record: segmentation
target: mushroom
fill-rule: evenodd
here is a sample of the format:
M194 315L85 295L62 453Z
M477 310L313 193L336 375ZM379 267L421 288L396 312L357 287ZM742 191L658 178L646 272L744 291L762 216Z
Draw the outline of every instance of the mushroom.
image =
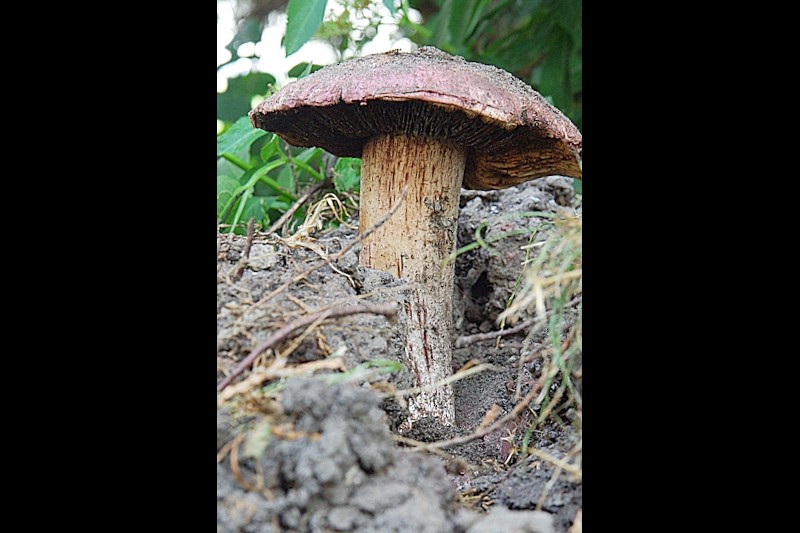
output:
M289 84L259 104L249 115L252 126L276 133L290 144L303 147L318 146L337 156L362 158L359 230L363 233L396 204L405 186L409 190L399 210L362 242L359 264L391 273L409 282L409 292L403 306L407 325L406 361L420 387L436 385L452 374L452 351L454 263L445 261L455 250L460 187L485 190L503 188L553 174L582 179L582 136L574 124L528 85L507 72L492 66L470 62L432 47L422 47L414 52L375 54L330 65ZM442 425L453 425L455 414L452 388L446 385L423 391L409 400L409 417L400 427L405 432L421 417L437 417Z

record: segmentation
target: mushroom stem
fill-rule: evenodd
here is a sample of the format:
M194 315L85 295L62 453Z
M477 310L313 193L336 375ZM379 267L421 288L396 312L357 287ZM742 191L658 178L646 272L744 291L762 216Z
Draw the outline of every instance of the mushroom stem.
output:
M393 134L376 136L364 144L362 159L360 229L362 233L395 204L404 187L408 184L408 195L398 212L362 243L359 260L362 265L388 272L409 282L409 293L403 307L407 325L406 362L415 376L418 386L432 385L452 375L452 303L454 284L454 264L450 262L442 268L443 260L455 250L460 190L464 174L467 152L465 146L426 137ZM407 431L415 421L427 416L438 418L443 425L452 425L454 421L453 389L446 385L432 391L420 393L409 401L410 418L400 428Z

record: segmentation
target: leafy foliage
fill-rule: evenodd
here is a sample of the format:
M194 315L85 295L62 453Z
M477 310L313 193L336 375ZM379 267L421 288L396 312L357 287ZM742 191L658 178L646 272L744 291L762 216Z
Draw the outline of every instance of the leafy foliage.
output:
M314 182L323 180L323 175L317 170L321 165L322 150L318 148L299 149L288 147L278 136L252 127L247 116L236 121L228 130L218 136L217 146L217 222L228 227L229 231L244 232L242 224L255 216L256 223L266 228L296 201L299 192Z
M468 60L491 64L509 71L526 81L566 114L580 129L582 114L581 98L582 88L582 0L439 0L439 11L433 14L427 24L432 34L413 39L421 44L431 44L450 53L463 56Z
M234 155L249 147L254 141L268 133L265 131L253 128L247 117L241 117L223 135L218 136L217 141L217 157L221 157L225 154Z
M357 158L338 158L333 174L334 185L336 190L341 193L352 192L356 193L360 192L361 159Z
M386 21L386 9L401 33L419 45L429 44L470 60L494 65L514 73L548 98L581 129L582 121L582 0L339 0L340 10L325 10L332 3L325 0L289 0L287 7L288 24L283 43L287 56L296 51L312 38L321 39L329 43L341 60L347 55L357 55L363 45L375 35L379 25ZM242 43L259 41L265 18L261 12L258 18L243 18L229 47L233 61L240 59L236 51ZM265 91L272 80L259 80L254 87L234 86L220 97L219 103L226 115L220 119L230 123L233 105L225 102L228 96L239 99L238 110L247 98L239 94L255 87L249 98ZM420 11L425 18L421 24L412 21L409 13L412 8ZM306 67L305 63L290 70L289 77L295 77Z
M289 0L287 14L287 30L283 42L287 57L295 52L312 37L317 29L322 23L327 0Z
M287 10L287 30L282 43L288 56L314 37L328 42L340 58L357 53L376 34L378 26L391 16L401 33L419 45L430 44L469 60L496 65L513 73L533 86L581 128L582 110L582 0L339 0L340 9L326 11L328 0L289 0L283 3ZM246 117L254 101L269 94L275 85L278 73L299 79L322 67L305 62L299 63L285 73L256 72L257 57L252 57L253 72L229 79L227 90L217 96L217 117L226 127L218 137L217 218L231 229L255 216L259 225L266 226L290 206L303 188L323 177L322 151L318 149L301 150L289 147L275 135L253 129ZM242 44L258 42L265 26L266 14L256 0L238 0L245 7L234 37L227 47L231 54L231 62L242 59L238 54ZM333 170L334 188L341 195L357 193L360 179L360 160L340 158ZM409 14L412 8L423 14L423 23L414 22ZM269 3L271 9L281 5L280 0ZM294 217L303 218L302 209ZM576 179L575 186L579 193L580 183Z
M254 96L265 96L270 86L276 83L275 77L267 73L253 72L245 75L229 79L227 92L217 95L217 119L227 122L233 122L248 113L252 107L251 103Z

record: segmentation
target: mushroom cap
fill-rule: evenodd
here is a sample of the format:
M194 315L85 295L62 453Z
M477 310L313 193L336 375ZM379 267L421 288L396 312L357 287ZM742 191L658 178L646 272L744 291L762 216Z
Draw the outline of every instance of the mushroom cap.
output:
M364 143L375 135L397 133L415 136L429 136L469 147L463 186L474 189L499 189L544 176L561 175L582 179L582 135L572 122L531 87L509 73L493 66L471 62L432 47L422 47L411 53L384 53L365 56L324 67L306 77L288 84L259 104L249 115L254 127L274 132L290 144L303 147L318 146L335 155L346 157L361 157Z

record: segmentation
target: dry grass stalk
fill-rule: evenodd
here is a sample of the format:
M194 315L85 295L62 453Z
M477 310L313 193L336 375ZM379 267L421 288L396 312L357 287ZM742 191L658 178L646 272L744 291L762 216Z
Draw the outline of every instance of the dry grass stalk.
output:
M397 312L397 304L364 304L333 309L315 313L302 317L279 329L241 361L233 371L216 386L219 393L223 390L237 377L252 365L256 358L268 349L275 347L296 330L325 319L362 313L381 314L387 316L394 316Z

